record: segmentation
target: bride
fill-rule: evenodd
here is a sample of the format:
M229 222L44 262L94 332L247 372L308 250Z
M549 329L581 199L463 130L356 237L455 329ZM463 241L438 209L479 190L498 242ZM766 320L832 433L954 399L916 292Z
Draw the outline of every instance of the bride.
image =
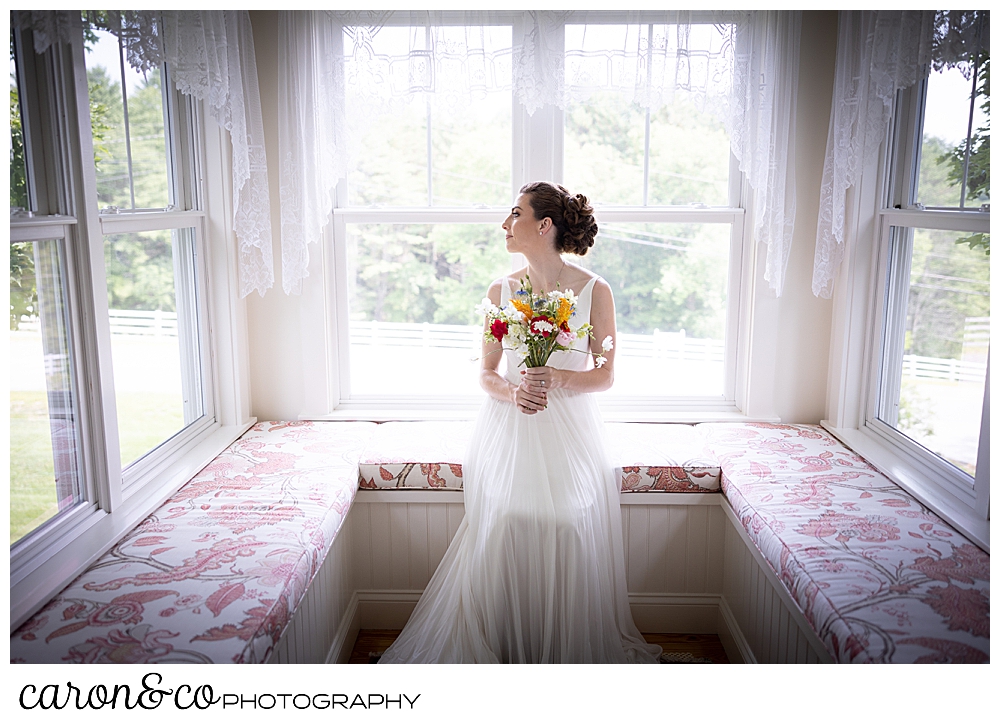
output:
M507 371L500 373L500 343L484 341L481 384L489 396L479 412L464 461L465 517L402 633L381 658L379 663L656 663L661 649L645 642L632 620L627 599L618 484L604 447L604 429L593 393L610 388L614 375L614 349L605 353L607 363L597 368L591 362L589 338L576 341L573 351L555 351L544 368L523 369L513 349L502 349ZM542 181L525 185L504 225L507 251L525 255L527 267L493 283L487 295L492 303L502 307L520 287L520 280L528 275L536 293L569 288L579 295L571 324L573 328L590 321L595 339L616 338L614 299L605 280L563 260L561 253L583 255L592 246L598 229L586 197Z

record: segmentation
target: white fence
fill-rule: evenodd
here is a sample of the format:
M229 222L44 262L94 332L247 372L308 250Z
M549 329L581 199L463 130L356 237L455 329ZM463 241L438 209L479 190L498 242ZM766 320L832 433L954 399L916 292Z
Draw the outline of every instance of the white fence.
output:
M167 337L176 337L178 326L176 312L117 310L111 309L109 313L110 330L112 335ZM40 332L40 326L38 317L23 317L18 328L23 331Z
M449 325L425 323L395 323L368 321L351 321L350 326L350 340L352 345L371 345L434 348L450 348L469 349L475 356L480 350L482 330L479 326ZM619 357L628 357L715 362L723 362L724 344L722 340L691 338L683 333L666 333L656 330L650 335L619 333L618 352ZM986 367L983 363L905 355L903 359L903 374L908 377L968 382L981 382L985 379Z
M981 383L985 381L987 365L983 363L965 362L960 360L935 358L912 355L903 355L903 375L910 378L925 378L964 382L972 382Z
M351 345L467 349L475 356L480 352L482 329L477 326L422 323L393 323L369 321L351 321L350 326ZM724 344L721 340L690 338L683 333L665 333L655 329L652 335L619 333L618 356L628 357L715 362L723 362ZM903 373L905 377L983 383L986 372L986 363L908 355L903 356ZM177 337L177 316L174 312L109 310L111 333L115 335L169 337ZM988 344L989 326L976 319L977 342ZM24 318L19 327L25 331L39 331L38 318Z
M392 323L368 321L351 321L350 326L350 340L352 345L372 345L432 348L454 348L467 349L478 355L481 348L482 328L477 326L432 324L428 323ZM621 333L618 342L618 354L622 356L669 359L700 360L718 362L723 361L724 343L719 340L689 338L683 333L662 333L657 330L651 335Z

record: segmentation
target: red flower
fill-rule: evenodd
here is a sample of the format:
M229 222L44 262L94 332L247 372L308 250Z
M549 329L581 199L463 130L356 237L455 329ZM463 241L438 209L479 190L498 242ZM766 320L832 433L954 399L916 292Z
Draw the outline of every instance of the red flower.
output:
M508 326L506 322L497 318L492 324L490 329L492 334L497 340L500 343L508 331Z

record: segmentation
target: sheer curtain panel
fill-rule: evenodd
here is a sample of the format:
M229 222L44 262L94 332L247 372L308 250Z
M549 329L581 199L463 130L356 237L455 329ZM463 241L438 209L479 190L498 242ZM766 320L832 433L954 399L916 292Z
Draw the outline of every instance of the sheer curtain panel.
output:
M753 213L754 235L757 242L768 246L764 278L777 297L781 295L790 251L795 213L794 139L795 135L801 11L757 11L737 26L734 77L728 120L732 151L754 192Z
M67 42L84 24L111 32L118 37L130 65L142 72L147 72L165 62L178 90L204 102L215 120L229 132L233 149L234 227L239 249L240 296L255 291L262 295L274 283L269 198L261 111L251 24L247 11L163 11L132 10L122 11L12 11L13 26L33 29L35 53L44 53L53 42Z
M830 298L833 292L833 281L845 253L844 221L846 190L856 183L864 159L873 157L886 135L893 102L898 91L910 87L927 76L931 67L956 64L989 49L989 14L980 11L840 11L839 28L833 102L822 181L812 288L816 296Z
M338 179L345 177L358 150L344 114L345 95L365 95L365 107L379 112L417 93L447 93L460 97L507 89L529 115L547 104L563 109L598 92L613 92L654 111L682 92L725 119L731 133L732 149L755 192L755 238L768 246L766 280L780 295L794 220L794 136L801 12L552 12L377 12L281 11L283 94L279 108L282 198L283 287L287 293L298 292L307 273L308 244L318 239L329 215ZM408 49L389 53L379 50L379 33L401 27L409 29ZM490 31L504 25L512 31L509 47L498 46Z

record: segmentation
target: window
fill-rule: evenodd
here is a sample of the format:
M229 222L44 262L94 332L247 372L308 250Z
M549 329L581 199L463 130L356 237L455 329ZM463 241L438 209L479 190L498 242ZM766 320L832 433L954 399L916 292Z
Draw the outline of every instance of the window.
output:
M602 402L625 410L645 405L736 411L736 347L743 274L744 219L741 177L730 153L728 136L711 99L676 88L668 102L647 111L636 97L606 89L582 94L563 111L548 105L529 115L512 92L512 42L522 14L512 13L506 26L490 13L490 26L444 25L344 29L346 101L357 152L346 182L340 186L331 239L340 274L334 283L339 295L334 375L340 384L330 403L340 411L404 405L460 407L477 404L482 327L473 310L492 280L524 265L504 251L501 225L520 186L538 176L586 194L596 205L600 230L596 245L586 256L569 259L598 273L612 285L616 298L619 331L616 384ZM631 25L603 24L591 12L586 26L561 19L564 60L574 79L594 79L599 87L627 41L669 52L678 26L655 22ZM726 30L707 19L692 28L691 73L706 72L708 55L719 54ZM374 67L383 83L368 83Z
M34 119L26 117L24 109L37 100L24 92L34 65L20 62L17 50L18 42L12 30L10 48L10 179L11 234L10 239L10 526L9 533L11 546L71 514L88 498L81 462L81 428L76 339L69 277L76 220L62 217L36 217L33 210L44 205L43 175L29 165L30 136Z
M96 203L101 212L120 459L128 480L135 474L127 468L179 432L206 417L202 374L200 296L197 266L201 218L189 213L179 225L176 212L198 207L196 197L179 201L185 186L179 179L192 177L191 160L175 150L192 147L192 138L181 138L177 115L188 111L185 99L169 89L169 68L164 64L144 77L127 63L121 42L109 32L95 29L86 31L85 49L96 181Z
M30 241L12 241L10 247L11 265L10 372L10 544L14 544L80 503L85 498L81 485L79 418L67 292L65 238L40 239ZM20 229L19 239L47 235L45 231L29 228Z
M865 427L918 467L932 481L930 485L985 520L988 503L988 375L990 331L989 206L989 57L984 53L932 71L929 78L899 95L893 124L887 189L877 234L878 288Z
M10 344L11 348L11 623L15 626L131 527L245 429L246 411L231 403L221 409L232 422L220 424L219 383L235 386L235 339L210 337L209 314L226 327L234 322L208 292L211 282L226 300L229 265L207 266L208 223L232 233L221 199L208 209L200 178L208 174L224 185L226 177L204 163L206 148L221 160L218 138L210 144L203 132L200 105L174 90L165 65L143 77L130 69L115 36L90 28L78 30L69 43L55 42L45 53L35 54L31 29L14 29L11 36Z

